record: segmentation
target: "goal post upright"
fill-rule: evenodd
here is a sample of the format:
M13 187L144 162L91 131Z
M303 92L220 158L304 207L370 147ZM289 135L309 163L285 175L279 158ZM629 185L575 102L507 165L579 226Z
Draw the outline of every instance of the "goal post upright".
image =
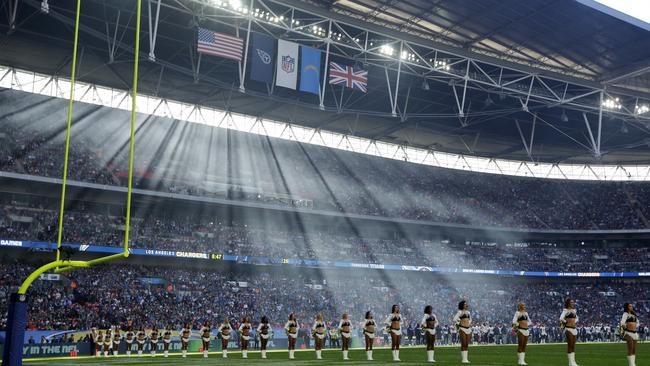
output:
M55 260L40 267L33 272L24 280L17 293L11 294L8 310L7 329L3 350L2 365L11 366L21 366L22 362L25 329L27 324L28 302L29 298L27 292L33 282L39 278L42 273L53 270L58 273L80 268L85 268L129 257L129 236L130 226L134 147L135 133L136 107L140 37L141 9L141 0L136 0L136 20L134 66L130 130L129 162L125 230L123 252L86 261L75 261L67 259L61 259L61 251L67 175L74 94L80 16L81 0L76 0L76 8L69 104L68 106L66 136L64 156L64 166L62 179L61 200L58 225L56 255Z

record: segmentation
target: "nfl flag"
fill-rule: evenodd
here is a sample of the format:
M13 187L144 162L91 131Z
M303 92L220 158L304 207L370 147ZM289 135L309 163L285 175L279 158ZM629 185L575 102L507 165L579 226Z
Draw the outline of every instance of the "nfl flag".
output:
M249 58L251 61L251 68L250 79L266 83L271 84L273 80L274 64L273 62L276 49L276 43L275 39L258 33L253 33L251 50L249 52Z
M356 89L367 93L367 70L359 69L355 69L354 67L346 65L342 65L334 62L330 62L329 77L329 84L342 84L349 88Z
M276 85L296 90L297 82L297 73L299 44L282 40L278 40L278 53L276 71Z
M215 32L202 28L198 28L197 52L226 58L241 62L242 59L243 40L237 37Z
M300 89L302 91L319 94L320 84L321 51L315 48L302 46L300 48L301 52L300 56L301 60Z

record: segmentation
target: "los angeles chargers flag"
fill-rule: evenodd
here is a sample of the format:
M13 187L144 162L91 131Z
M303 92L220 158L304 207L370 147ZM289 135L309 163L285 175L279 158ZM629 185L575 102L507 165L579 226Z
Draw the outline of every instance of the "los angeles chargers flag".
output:
M275 39L258 33L253 33L250 54L251 66L250 79L266 83L271 84L273 80L273 70L276 44Z
M329 84L342 84L349 88L359 90L363 92L367 92L367 80L368 70L358 69L348 65L342 65L334 62L330 62L329 77Z
M278 40L278 52L276 72L276 85L279 86L296 90L297 82L298 69L297 69L299 53L299 44L282 40Z
M300 83L299 90L316 94L319 94L320 84L321 56L321 51L315 48L303 46L300 46L300 60L301 64Z

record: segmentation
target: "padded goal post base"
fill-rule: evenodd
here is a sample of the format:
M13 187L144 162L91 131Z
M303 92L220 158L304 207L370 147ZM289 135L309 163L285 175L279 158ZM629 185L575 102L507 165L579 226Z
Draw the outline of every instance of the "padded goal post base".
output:
M2 363L3 366L21 366L22 362L25 330L27 325L28 295L13 293L10 298L8 313L8 317Z

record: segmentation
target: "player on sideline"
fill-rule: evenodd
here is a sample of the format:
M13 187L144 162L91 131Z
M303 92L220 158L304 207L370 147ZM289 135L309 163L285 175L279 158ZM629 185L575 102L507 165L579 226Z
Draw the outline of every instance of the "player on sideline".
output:
M211 329L209 323L206 321L202 327L200 331L201 332L201 336L203 349L203 354L204 358L208 358L208 353L210 344L211 334Z
M138 354L138 356L142 356L146 339L146 334L143 326L141 326L137 333Z
M166 358L168 357L172 334L172 329L171 325L168 325L163 333L163 337L164 357Z
M470 363L468 359L468 347L471 335L471 315L468 309L468 305L466 300L461 300L458 305L458 310L453 319L459 334L460 341L461 347L461 355L462 363Z
M342 348L343 360L349 360L348 355L349 350L349 346L351 342L352 330L352 326L347 313L343 313L341 319L337 328L340 332L342 337Z
M512 329L516 332L518 341L518 354L517 352L518 360L518 365L528 365L525 361L525 353L529 335L529 327L530 319L528 314L524 303L520 302L518 305L518 309L514 315L512 322Z
M150 352L152 357L155 357L158 346L159 336L159 332L156 326L154 325L150 334L150 345L151 349Z
M191 327L190 323L186 323L184 327L182 328L181 333L181 337L182 353L182 357L186 359L187 355L188 346L191 334Z
M639 321L632 304L628 303L624 303L624 312L620 321L620 332L627 344L627 352L628 366L636 366L635 360L636 358L636 345L639 337L638 336L637 330L639 326Z
M269 324L269 320L266 316L262 316L260 323L257 328L257 334L260 339L261 358L266 359L267 346L270 335L271 328Z
M322 356L321 352L325 337L326 331L326 325L323 319L322 314L318 313L316 317L315 321L312 327L312 332L315 342L315 349L316 359L321 360Z
M402 328L403 320L401 316L399 306L395 304L391 308L391 314L386 318L385 322L387 331L390 335L391 339L391 345L393 361L398 362L400 361L399 356L399 351L402 332Z
M227 317L226 317L221 325L219 326L218 331L221 337L222 345L222 358L228 358L227 353L227 349L231 334L230 335L232 328L229 322L229 318Z
M297 339L298 333L297 329L298 327L298 322L294 314L295 313L290 313L287 323L285 325L285 331L288 337L288 343L289 359L295 359L295 347Z
M427 361L432 363L435 362L434 356L434 352L436 332L436 327L438 322L437 318L433 312L433 309L431 305L427 305L424 309L424 315L420 323L420 325L425 334L427 355Z
M131 354L132 345L135 339L135 334L132 326L129 326L125 334L126 351L126 355L130 358Z
M560 316L560 326L562 330L564 330L567 342L567 355L569 366L577 366L575 359L575 347L577 335L576 325L578 321L578 317L575 308L575 304L574 300L567 298L565 301L564 308Z
M250 320L248 316L244 316L240 325L238 329L238 333L240 334L240 345L242 353L242 358L248 358L247 355L248 347L250 339L250 334L252 327Z
M371 311L367 311L365 315L365 321L363 324L363 331L365 342L365 348L368 362L373 360L373 342L375 337L376 323L373 315Z
M119 346L121 342L121 338L120 330L119 326L115 326L113 330L112 339L113 344L112 345L112 350L113 356L117 356L119 351Z

